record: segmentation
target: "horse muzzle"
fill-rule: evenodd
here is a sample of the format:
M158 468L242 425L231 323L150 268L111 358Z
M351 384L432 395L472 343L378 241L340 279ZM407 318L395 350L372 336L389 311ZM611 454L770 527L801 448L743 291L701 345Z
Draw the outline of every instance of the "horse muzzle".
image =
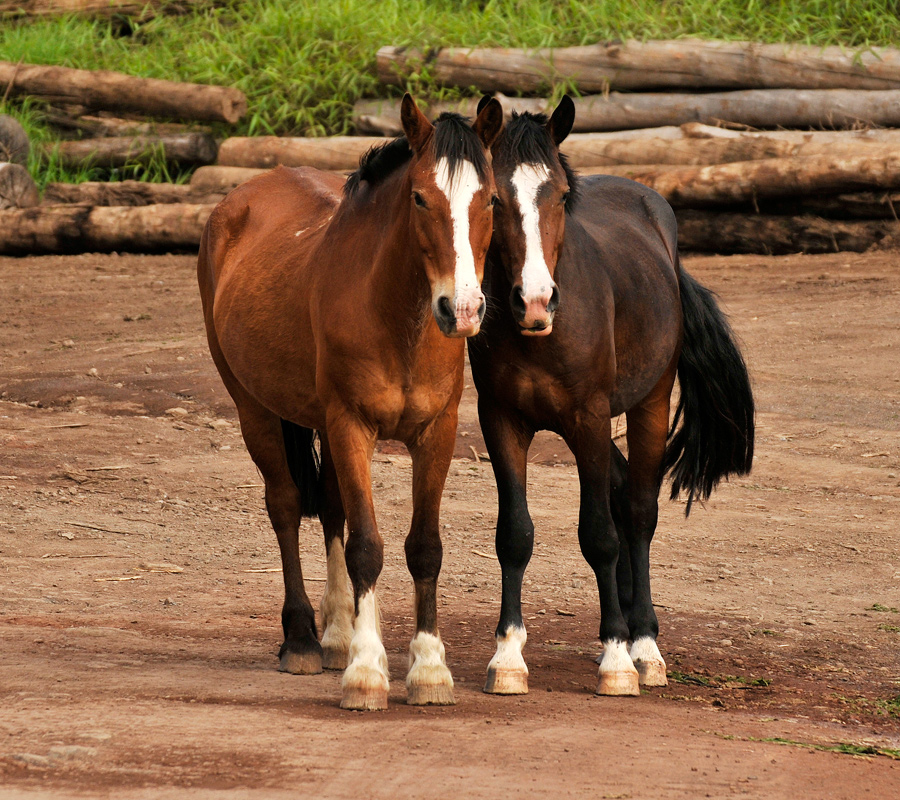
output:
M457 297L455 302L446 295L440 295L433 304L433 312L439 328L444 335L454 338L474 336L478 333L485 314L485 299L483 293L479 290L468 292L462 297Z
M556 309L559 304L559 289L553 284L550 289L543 289L541 293L526 294L521 286L515 286L511 292L510 301L513 315L523 335L532 336L545 336L551 333Z

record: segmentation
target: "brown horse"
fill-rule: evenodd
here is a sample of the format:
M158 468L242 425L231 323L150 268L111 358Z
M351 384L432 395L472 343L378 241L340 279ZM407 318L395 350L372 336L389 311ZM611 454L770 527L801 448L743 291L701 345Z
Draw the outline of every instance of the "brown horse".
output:
M575 457L582 489L578 534L582 552L597 576L601 607L600 637L604 645L597 692L601 694L639 694L639 685L666 685L666 667L656 643L658 625L650 595L649 548L657 523L659 489L665 470L673 474L673 497L686 488L689 500L706 499L721 478L751 469L754 436L753 401L744 361L711 293L691 278L679 265L674 214L660 195L634 181L604 176L577 180L558 149L574 122L574 104L565 97L549 119L541 115L515 115L491 149L499 196L484 283L489 307L481 336L468 342L481 423L500 495L496 542L502 573L502 596L496 654L489 664L486 692L514 694L527 692L527 668L522 653L526 637L521 611L522 579L533 549L534 529L526 502L526 454L536 430L550 429L563 436ZM611 441L611 418L626 413L628 462ZM670 399L677 374L681 392L673 426L669 427Z
M408 95L402 100L403 137L369 152L347 182L313 169L277 169L234 190L212 213L202 238L198 274L211 355L238 410L244 441L264 479L266 506L281 549L285 589L281 669L299 674L344 667L341 707L366 710L386 707L389 687L386 654L381 640L375 586L383 564L383 542L376 526L369 467L377 439L397 439L407 444L413 460L413 518L404 549L415 586L416 631L410 647L408 703L452 704L453 682L445 661L436 619L436 584L443 555L438 522L441 496L453 450L462 382L465 337L478 333L485 307L480 285L491 234L495 189L487 150L502 127L502 110L496 101L485 106L472 126L458 115L442 115L432 126ZM325 628L320 646L313 610L303 584L297 535L301 517L318 514L324 529L329 571L322 606ZM321 440L321 465L314 447L314 430ZM346 550L342 544L345 518L348 524Z

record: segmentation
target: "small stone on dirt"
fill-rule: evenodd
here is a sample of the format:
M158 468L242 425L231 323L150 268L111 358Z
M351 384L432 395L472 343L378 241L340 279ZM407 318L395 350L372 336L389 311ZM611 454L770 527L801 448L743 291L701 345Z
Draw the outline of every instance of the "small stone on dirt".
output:
M175 407L166 409L165 414L169 416L176 417L182 417L186 416L189 412L185 409L180 407Z

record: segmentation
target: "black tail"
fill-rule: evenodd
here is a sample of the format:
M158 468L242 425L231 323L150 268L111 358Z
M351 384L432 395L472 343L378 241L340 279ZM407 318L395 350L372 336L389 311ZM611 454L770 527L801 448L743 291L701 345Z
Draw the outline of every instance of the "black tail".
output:
M291 475L300 492L301 498L301 512L303 517L315 517L319 514L320 498L320 460L316 445L319 436L315 430L299 426L282 418L282 430L287 460Z
M683 344L677 370L680 387L680 397L670 431L662 469L672 477L671 499L676 499L683 489L688 495L687 516L695 499L706 500L722 478L735 474L746 474L751 470L754 447L754 403L746 366L728 323L717 305L714 294L681 269L680 288L684 331Z

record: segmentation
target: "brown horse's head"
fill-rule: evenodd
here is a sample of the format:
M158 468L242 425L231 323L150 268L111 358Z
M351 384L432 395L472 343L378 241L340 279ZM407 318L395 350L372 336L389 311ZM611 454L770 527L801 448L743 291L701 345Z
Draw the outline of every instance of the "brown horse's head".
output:
M442 114L433 125L420 111L408 93L401 105L401 122L413 156L407 172L410 186L410 228L423 256L424 268L431 287L432 309L440 330L449 337L472 336L479 332L486 303L481 288L485 258L491 240L493 207L496 191L487 151L503 127L502 110L497 100L484 103L473 126L456 114Z
M559 292L553 277L564 234L566 210L572 208L576 190L575 177L558 148L571 130L574 120L574 103L566 95L548 120L545 116L526 113L514 116L493 147L493 168L500 200L494 211L494 248L512 285L510 300L513 314L524 335L542 336L551 333L555 311L559 304Z

